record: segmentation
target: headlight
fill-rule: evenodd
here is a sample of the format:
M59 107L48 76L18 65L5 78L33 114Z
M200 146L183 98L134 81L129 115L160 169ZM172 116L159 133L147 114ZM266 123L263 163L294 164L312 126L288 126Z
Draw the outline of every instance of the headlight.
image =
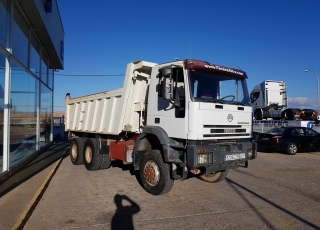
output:
M197 162L197 164L212 164L213 162L213 154L211 153L198 153Z

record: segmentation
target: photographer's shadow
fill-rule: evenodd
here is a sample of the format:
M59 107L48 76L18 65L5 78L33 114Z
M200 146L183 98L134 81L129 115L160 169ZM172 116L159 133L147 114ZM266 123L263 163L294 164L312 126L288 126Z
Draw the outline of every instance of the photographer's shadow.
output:
M133 215L139 212L141 210L140 209L139 205L125 195L122 195L116 194L114 198L114 201L116 205L117 209L115 214L112 219L111 224L111 229L114 230L123 229L128 230L132 230L134 229L133 220ZM123 200L127 200L130 204L130 206L123 206L123 203L122 205Z

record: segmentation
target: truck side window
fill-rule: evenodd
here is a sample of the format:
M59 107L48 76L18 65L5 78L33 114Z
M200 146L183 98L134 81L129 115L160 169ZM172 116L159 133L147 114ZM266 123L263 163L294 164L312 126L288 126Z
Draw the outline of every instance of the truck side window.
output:
M157 86L157 90L159 98L160 97L162 97L162 89L161 84L163 80L162 74L160 72L159 74L159 82Z
M252 92L250 95L250 99L251 103L258 99L260 95L260 92Z
M185 87L184 80L183 69L181 68L175 68L174 71L173 77L175 86L173 94L174 92L175 97L179 102L180 100L180 106L176 106L175 109L175 117L180 118L184 118L185 116Z

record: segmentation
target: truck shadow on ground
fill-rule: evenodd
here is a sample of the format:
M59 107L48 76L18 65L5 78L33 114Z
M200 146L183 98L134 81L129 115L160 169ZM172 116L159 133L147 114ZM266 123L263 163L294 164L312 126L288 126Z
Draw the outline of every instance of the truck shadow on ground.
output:
M278 153L280 154L289 155L287 153L278 151L267 151L266 149L258 147L257 150L259 152L268 153L272 153L270 154L274 153Z
M277 227L272 225L272 224L268 219L263 216L262 212L251 203L249 199L248 199L244 196L242 191L245 191L272 206L285 213L289 215L295 219L301 222L314 229L320 229L320 226L318 226L306 220L292 212L267 199L261 196L255 192L232 180L226 177L226 181L230 186L240 197L256 214L261 220L268 228L269 229L277 229Z

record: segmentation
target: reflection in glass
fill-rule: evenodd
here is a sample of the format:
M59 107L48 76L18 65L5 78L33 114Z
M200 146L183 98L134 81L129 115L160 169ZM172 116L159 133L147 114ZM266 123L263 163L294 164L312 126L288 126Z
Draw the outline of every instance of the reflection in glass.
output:
M38 81L32 76L27 73L17 64L12 61L12 76L11 97L11 101L12 107L10 117L10 145L9 168L10 168L28 156L32 154L36 151L37 116L38 94Z
M5 73L5 56L0 50L0 173L3 172L3 131L4 113L4 91Z
M48 70L47 64L48 62L48 58L45 52L44 53L44 49L42 53L41 69L41 80L46 84L48 84L47 80Z
M39 77L40 77L40 55L41 45L38 41L34 34L32 34L31 38L30 55L30 71L31 71Z
M0 0L0 45L4 46L2 47L7 47L7 32L9 27L9 23L10 17L8 11L7 12L8 6L8 1L6 0ZM2 63L1 62L0 67L2 67Z
M28 62L28 40L29 28L27 24L16 8L15 7L14 16L13 30L12 41L13 39L12 46L12 52L15 57L22 63L26 66L27 66Z
M41 96L40 103L41 107L40 114L40 147L44 146L46 144L50 141L51 126L52 106L52 91L48 89L45 85L41 84Z
M53 72L54 70L53 69L49 69L48 74L48 85L51 90L53 87Z

